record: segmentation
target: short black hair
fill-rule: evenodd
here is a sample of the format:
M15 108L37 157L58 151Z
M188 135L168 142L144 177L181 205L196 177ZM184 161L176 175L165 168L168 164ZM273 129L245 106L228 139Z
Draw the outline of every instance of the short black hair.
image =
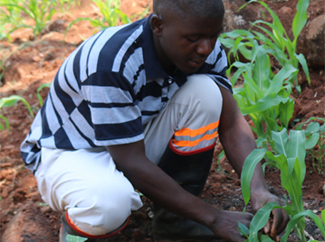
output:
M173 12L184 16L188 14L198 17L218 18L223 17L225 11L224 6L222 0L153 0L153 9L154 13L158 15L163 15L164 11Z

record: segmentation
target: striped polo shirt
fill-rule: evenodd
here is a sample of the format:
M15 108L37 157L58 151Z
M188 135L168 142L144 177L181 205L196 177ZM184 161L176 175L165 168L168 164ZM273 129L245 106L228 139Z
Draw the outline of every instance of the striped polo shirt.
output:
M179 71L172 78L163 70L154 48L152 32L150 26L150 17L130 24L108 28L94 35L80 45L64 62L58 71L53 81L45 102L33 121L30 131L21 146L22 157L27 167L34 172L38 166L41 147L72 150L131 143L144 139L143 126L159 114L176 90L186 82L187 78L185 74ZM225 74L227 66L227 58L218 40L215 47L204 64L196 73L204 73L208 75L219 84L231 90L231 85Z

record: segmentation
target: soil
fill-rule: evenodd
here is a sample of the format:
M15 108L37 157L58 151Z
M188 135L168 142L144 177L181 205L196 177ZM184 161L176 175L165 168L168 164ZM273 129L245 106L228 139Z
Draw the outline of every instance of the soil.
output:
M33 118L22 103L18 102L15 106L1 109L0 114L8 118L10 125L10 131L4 130L0 131L0 161L1 165L0 176L0 236L3 242L11 242L22 241L29 242L58 241L58 237L60 225L60 212L54 211L46 204L42 200L37 188L37 183L32 173L24 167L20 154L19 147L28 132ZM0 98L16 94L25 98L31 106L34 114L39 110L40 105L36 95L38 88L44 83L50 83L56 72L66 57L86 38L92 35L96 29L88 22L84 21L76 23L66 35L64 29L77 17L89 17L96 18L100 16L100 12L90 0L82 0L80 5L70 7L69 12L55 14L50 26L39 36L35 38L30 29L20 29L12 34L12 44L5 40L0 41L0 56L5 68L4 77L0 82ZM241 195L240 180L225 157L218 160L218 156L222 150L221 144L217 144L213 163L206 187L201 197L219 209L242 211L245 206ZM311 77L311 85L307 84L305 77L301 74L302 91L300 95L296 94L295 124L305 121L311 117L325 117L324 109L325 105L325 77L324 70L310 67ZM303 187L303 200L306 209L312 209L318 216L325 207L325 172L324 168L318 173L318 164L309 154L306 159L307 172ZM106 241L154 241L151 229L152 211L152 203L147 197L142 197L144 205L140 210L133 213L129 224L125 230ZM289 31L294 14L283 11L283 7L290 8L294 13L297 0L283 1L276 1L267 0L266 2L279 16L285 28ZM266 168L266 180L272 192L280 196L286 194L280 183L279 171L273 168ZM151 0L121 0L121 9L130 16L135 13L142 13ZM306 233L311 239L324 240L314 223L306 217ZM324 13L324 8L321 4L322 0L311 1L308 11L310 18ZM44 100L49 89L45 87L40 93ZM287 241L299 241L293 233ZM321 163L325 164L324 157Z

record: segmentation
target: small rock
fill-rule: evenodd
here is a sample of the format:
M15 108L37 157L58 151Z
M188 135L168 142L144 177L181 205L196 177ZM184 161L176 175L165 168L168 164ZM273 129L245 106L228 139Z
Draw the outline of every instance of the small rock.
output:
M12 167L12 163L3 163L0 165L1 169L4 168Z
M278 10L279 15L280 14L287 15L292 15L293 13L293 11L290 7L284 6L282 7Z
M10 66L6 67L6 71L4 73L4 77L3 77L6 82L9 81L19 81L26 76L26 75L25 71L21 67L19 63L15 63L17 64L8 65Z
M0 180L6 179L7 176L12 174L13 173L12 169L3 169L5 170L1 170L0 173Z
M6 178L8 181L12 181L14 177L14 175L12 174L8 174L6 177Z
M40 62L41 61L41 57L37 55L35 56L33 56L32 59L34 62Z
M48 213L52 211L51 207L47 205L48 206L42 206L40 209L40 211L44 214Z
M9 193L14 189L10 186L5 186L1 194L1 197L4 198L8 197Z

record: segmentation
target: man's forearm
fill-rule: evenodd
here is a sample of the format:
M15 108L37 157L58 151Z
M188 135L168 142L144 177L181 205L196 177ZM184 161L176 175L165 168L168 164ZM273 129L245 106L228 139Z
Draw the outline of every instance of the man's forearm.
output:
M233 128L229 131L230 133L225 134L221 132L220 136L220 140L222 144L226 154L227 158L233 167L239 175L241 175L242 169L246 158L256 147L255 140L252 132L247 122L244 117L240 117L234 124ZM251 181L251 188L252 190L260 188L267 188L262 169L261 163L257 163L254 174Z
M124 175L128 178L135 188L142 192L147 197L162 207L177 214L195 221L209 227L211 227L216 221L218 210L211 205L203 201L202 200L186 191L176 182L156 165L149 160L148 159L141 150L144 148L139 144L131 144L129 145L125 145L125 148L116 146L114 147L109 147L108 150L111 154L119 170L123 171ZM135 152L132 154L132 149ZM124 151L127 150L128 154Z

